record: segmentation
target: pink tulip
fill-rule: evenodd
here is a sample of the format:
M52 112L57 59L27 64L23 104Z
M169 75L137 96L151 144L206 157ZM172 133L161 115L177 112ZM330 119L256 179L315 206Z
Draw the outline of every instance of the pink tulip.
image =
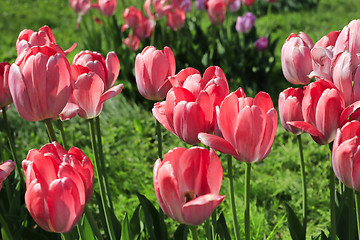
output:
M321 145L327 144L333 141L337 130L340 126L340 116L345 107L345 103L341 92L328 80L321 79L308 85L305 90L302 105L302 110L304 121L298 121L286 122L290 125L301 129L309 133L316 142Z
M132 6L124 10L123 16L125 23L122 27L120 31L124 31L128 28L132 28L134 36L136 36L140 39L142 39L150 37L154 28L155 24L152 14L150 18L146 18L140 10ZM148 4L147 8L151 6ZM150 9L147 10L150 11L150 15L151 13Z
M268 45L268 39L264 36L261 37L257 40L256 40L254 44L255 48L259 51L265 51L267 49Z
M153 110L153 115L165 128L177 136L183 141L191 145L199 143L197 136L201 132L210 133L214 131L216 119L215 114L215 107L220 105L222 101L229 92L228 84L225 76L221 68L212 66L205 70L203 78L196 69L188 68L181 71L175 76L169 79L172 83L173 87L167 94L166 101L155 103Z
M247 12L243 15L245 16L238 16L235 27L237 32L241 32L242 33L250 31L251 29L254 25L256 20L256 16L250 12Z
M71 84L70 65L64 54L57 52L56 48L45 46L40 47L33 47L26 49L21 59L18 58L15 63L11 65L9 73L9 87L13 100L15 106L20 115L25 119L31 121L37 121L47 119L56 118L64 108L71 94Z
M128 28L134 29L140 26L142 21L146 20L145 19L145 17L142 12L142 11L132 6L130 6L124 10L123 17L124 21Z
M202 143L218 151L231 155L237 160L249 163L262 161L269 154L275 137L277 125L277 114L270 97L266 92L259 92L254 99L246 96L240 87L237 91L230 94L225 98L221 105L217 110L218 124L222 137L201 132L198 136Z
M74 44L68 49L64 51L56 44L56 41L51 29L47 26L44 26L40 28L38 32L34 32L33 30L26 29L20 32L20 33L16 42L16 47L18 58L23 54L25 50L34 46L47 46L52 45L52 48L56 49L59 52L65 53L65 55L72 51L76 46L76 44Z
M2 187L2 182L7 178L14 169L15 165L15 162L11 161L12 160L7 160L0 164L0 191Z
M139 49L140 43L140 39L135 35L136 36L132 36L130 33L127 38L123 40L123 43L130 49L134 51L136 51Z
M332 152L332 162L334 171L339 180L348 187L357 190L355 191L360 191L360 153L359 148L360 142L360 122L356 121L352 121L343 126L342 128L337 130L337 133L334 142Z
M87 13L91 6L91 0L69 0L70 5L76 14L81 16Z
M220 160L214 151L199 147L193 147L189 149L181 148L175 148L164 155L164 159L162 162L159 158L155 163L153 171L153 179L155 192L158 203L166 215L181 223L191 225L199 225L207 219L216 208L223 200L226 197L219 194L222 182L223 172Z
M147 99L152 100L160 100L164 98L171 87L171 83L170 83L167 78L175 74L176 66L175 59L174 55L172 51L169 47L165 47L164 50L157 50L154 46L149 46L144 48L142 52L137 55L135 61L135 76L138 89L141 95Z
M227 4L229 12L234 12L238 11L241 7L241 2L243 1L239 0L227 0L226 4Z
M254 4L255 0L242 0L242 3L246 6L250 6Z
M165 9L165 13L167 18L167 26L171 28L171 30L176 31L182 27L184 23L186 17L185 12L184 10L180 8L176 8L169 6Z
M212 24L221 24L224 22L226 13L226 4L224 0L208 0L207 3L207 8L209 17Z
M26 179L26 184L25 203L31 215L40 227L47 231L56 232L69 232L77 223L80 219L82 215L85 203L89 201L92 195L94 179L93 167L90 159L83 154L81 150L73 147L68 152L56 142L44 145L40 150L34 149L30 150L26 159L22 163Z
M284 127L286 131L290 132L296 135L303 133L303 130L299 129L288 124L287 123L287 122L292 121L302 121L304 120L302 112L302 101L304 96L303 89L301 88L287 88L287 89L280 93L278 103L279 111L279 115L282 126Z
M12 103L12 97L10 93L8 81L8 77L9 73L10 65L8 62L4 62L0 63L0 109L1 109Z
M98 9L100 12L102 14L109 17L110 16L114 15L117 7L117 0L98 0L97 3L93 4L92 7Z
M120 84L113 86L116 80L120 70L120 64L115 52L109 52L106 59L100 54L96 52L82 51L74 57L73 63L71 66L71 73L74 80L72 96L64 109L60 115L60 119L64 121L72 118L76 116L76 114L83 118L89 119L97 117L101 113L104 102L120 93L125 85Z
M310 79L308 75L312 72L312 65L311 50L313 47L313 43L309 36L304 33L300 33L299 35L292 33L287 39L284 44L282 48L281 55L281 61L283 73L285 77L290 83L297 84L305 85L309 83Z

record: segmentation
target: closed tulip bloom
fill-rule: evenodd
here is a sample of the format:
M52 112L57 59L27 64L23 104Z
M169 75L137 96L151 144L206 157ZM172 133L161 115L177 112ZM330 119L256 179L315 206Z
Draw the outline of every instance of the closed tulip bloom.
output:
M144 21L145 18L141 10L138 9L132 6L130 6L124 10L123 17L125 24L129 28L134 29L140 26L141 22Z
M208 0L207 3L208 17L209 15L210 21L214 24L221 24L224 22L226 13L226 4L224 0Z
M85 203L89 201L91 197L93 188L93 169L91 161L78 148L71 148L68 152L56 142L44 145L40 150L34 149L30 150L26 159L22 163L26 179L26 184L25 203L31 215L40 227L47 231L56 232L69 232L77 223L80 219L82 215Z
M46 46L34 47L27 49L23 58L17 59L15 63L11 65L9 73L9 87L13 100L15 106L20 115L25 119L31 121L37 121L47 119L56 118L64 108L71 94L71 84L70 65L64 54L57 52L56 49Z
M165 9L165 13L167 18L167 26L171 28L174 31L176 31L182 27L184 23L186 17L185 12L182 8L176 8L169 5L168 8Z
M356 121L353 121L346 124L340 129L338 129L334 142L332 152L332 162L334 171L338 179L345 185L350 188L360 191L360 153L359 149L360 143L360 122Z
M206 8L205 4L207 0L195 0L194 4L196 9L201 10L206 10Z
M257 40L256 40L254 44L255 48L259 51L263 51L267 49L268 45L268 39L264 36L261 37Z
M304 91L304 96L302 104L302 110L304 121L298 121L288 122L288 124L301 129L309 133L316 142L321 145L327 144L333 141L335 137L337 129L340 127L340 116L345 107L345 103L341 92L328 80L321 79L308 85Z
M171 87L171 83L170 83L167 78L175 74L176 66L175 59L174 55L172 51L169 47L165 47L164 50L158 50L152 46L148 46L142 50L142 52L137 55L135 61L135 76L138 89L141 95L145 98L151 100L160 100L164 98Z
M303 89L301 88L287 88L287 89L280 93L278 103L279 111L279 115L282 126L284 127L286 131L290 132L296 135L303 133L303 130L300 129L287 124L287 122L292 121L302 121L304 120L302 112L302 101L304 96Z
M175 148L164 155L164 159L162 162L159 158L155 163L153 171L153 179L155 192L158 203L166 215L182 224L195 225L199 225L211 216L211 214L223 200L225 196L219 195L222 182L223 172L220 160L214 151L199 147L193 147L189 149L181 148Z
M11 161L12 160L7 160L0 164L0 191L2 187L2 182L7 178L14 169L15 165L15 162Z
M313 43L309 36L304 33L300 33L299 35L292 33L287 39L284 44L282 48L281 55L281 61L283 73L285 77L290 83L304 85L308 84L310 81L309 75L312 71L312 65L311 50L313 47Z
M90 9L91 5L91 1L89 0L69 0L70 5L76 14L81 15L79 16L86 14L89 9Z
M174 77L170 79L172 83L173 87L168 93L165 101L156 103L153 109L153 115L165 128L177 136L183 141L189 144L193 145L200 142L197 136L200 132L212 133L214 131L216 119L215 112L215 107L220 105L222 101L228 93L229 90L226 78L221 68L212 66L205 71L202 78L197 69L188 68L181 71Z
M8 77L9 73L10 65L8 62L3 62L1 63L0 64L0 109L12 103L12 97L10 93L8 81Z
M251 29L254 25L256 20L256 16L250 12L248 12L243 15L245 16L238 16L235 27L237 32L241 32L242 33L250 31Z
M227 4L229 12L234 12L238 11L241 7L241 0L228 0Z
M130 33L127 38L123 40L123 43L130 49L134 51L136 51L139 49L140 43L140 39L135 35L136 36L132 36Z
M254 4L255 0L242 0L242 3L246 6L250 6Z
M198 136L202 143L214 149L232 156L239 161L250 163L262 161L269 154L275 137L277 125L277 114L270 97L266 92L259 92L254 99L246 96L240 87L238 90L228 95L217 110L218 125L222 137L201 132Z
M98 0L97 3L93 4L92 7L98 9L100 12L102 14L109 17L110 16L111 16L115 13L117 6L117 0Z

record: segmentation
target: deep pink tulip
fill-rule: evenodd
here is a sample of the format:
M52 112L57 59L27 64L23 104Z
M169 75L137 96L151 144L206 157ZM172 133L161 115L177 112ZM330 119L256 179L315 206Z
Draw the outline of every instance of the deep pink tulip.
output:
M266 158L270 151L275 137L277 125L277 114L270 97L266 92L259 92L254 99L246 96L240 87L238 90L228 95L217 110L218 124L222 137L201 132L198 136L202 143L218 151L231 155L237 160L249 163L258 162Z
M254 25L256 20L256 16L250 12L246 12L243 16L238 16L238 19L237 17L235 28L237 32L241 32L242 33L250 31L251 29Z
M145 19L145 17L142 12L142 11L132 6L130 6L124 10L123 17L124 21L128 28L134 29L140 26L142 21L146 20Z
M46 25L42 27L41 27L38 32L34 32L33 30L25 29L21 31L16 42L16 47L18 58L21 57L25 50L34 46L47 46L52 45L52 48L56 49L58 52L62 52L66 54L70 52L76 47L76 43L68 49L64 51L56 44L56 41L51 29L47 26Z
M87 51L82 51L74 57L73 63L71 66L71 73L74 80L72 96L64 109L60 115L60 120L67 120L76 116L76 114L83 118L89 119L94 118L100 114L102 110L104 102L117 95L122 91L124 85L120 84L113 86L116 80L120 70L120 64L115 52L108 52L106 60L100 53Z
M242 3L246 6L250 6L254 4L255 0L242 0Z
M193 145L200 142L197 137L200 132L213 133L216 121L215 110L216 106L219 106L229 91L227 80L221 68L213 66L205 70L202 78L197 69L188 68L181 71L174 77L170 78L173 88L167 94L166 101L155 103L153 110L153 115L165 128L177 136L183 141L189 144Z
M9 73L10 65L8 62L4 62L0 63L0 109L1 109L12 103L12 97L10 93L8 81L8 77Z
M286 131L290 132L296 135L303 133L303 130L297 128L287 124L287 122L292 121L302 121L304 120L302 112L302 101L304 96L303 89L301 88L287 88L287 89L280 93L279 96L278 104L279 110L279 115L282 126L284 127Z
M265 51L267 49L268 45L268 39L264 36L261 37L257 40L256 40L254 44L255 48L259 51Z
M170 83L167 78L175 74L176 68L175 58L171 48L165 46L164 50L158 50L152 46L148 46L142 50L142 52L137 55L135 61L135 76L138 89L141 95L147 99L152 100L160 100L164 98L171 87L171 83Z
M360 122L356 121L352 121L343 126L342 128L337 130L337 133L334 142L332 152L332 162L334 171L339 180L348 187L357 190L355 191L360 191L360 146Z
M185 11L181 8L176 8L169 5L165 10L165 14L167 18L167 26L171 28L174 31L176 31L182 27L185 21L186 15L185 16Z
M309 36L304 33L300 33L299 35L292 33L287 39L284 44L282 48L281 55L281 61L283 73L285 77L290 83L304 85L308 84L310 81L309 75L312 71L312 65L311 50L313 47L313 43Z
M2 187L2 182L7 178L14 169L15 165L15 162L11 161L12 160L7 160L0 164L0 191Z
M80 149L72 147L68 152L56 142L44 145L40 150L34 149L30 150L26 159L22 163L26 179L26 184L25 203L31 215L40 227L47 231L56 232L69 232L77 223L80 219L82 215L85 203L89 201L92 195L94 179L93 167L89 158L84 155Z
M302 110L304 121L298 121L288 122L288 124L301 129L309 133L316 142L321 145L327 144L333 141L337 130L340 126L340 116L345 107L345 103L341 92L328 80L321 79L308 85L304 91L304 96L302 104Z
M220 161L214 150L209 150L199 147L193 147L189 149L181 148L175 148L164 155L164 159L162 162L159 158L155 163L153 171L153 179L155 192L158 203L166 215L181 223L191 225L199 225L207 219L216 208L223 200L225 196L218 195L222 184L223 170Z
M207 5L208 15L212 24L221 24L224 22L226 13L226 4L224 0L208 0L207 3Z
M117 7L117 0L98 0L97 3L93 4L92 7L98 9L100 12L102 14L109 17L110 16L114 15Z
M13 100L15 106L20 115L25 119L31 121L37 121L47 119L56 118L64 108L71 94L71 84L70 65L64 54L60 53L54 48L46 46L40 47L32 47L26 50L21 59L18 58L15 63L11 65L9 73L9 87Z

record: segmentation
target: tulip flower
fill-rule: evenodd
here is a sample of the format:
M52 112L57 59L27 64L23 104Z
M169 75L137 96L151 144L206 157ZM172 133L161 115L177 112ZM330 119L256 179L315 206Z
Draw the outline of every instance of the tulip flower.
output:
M136 36L132 36L132 34L129 34L127 38L123 40L123 43L130 49L134 51L136 51L139 49L140 43L140 39L135 35Z
M207 3L207 8L209 17L212 24L221 24L224 22L226 13L226 4L224 0L208 0Z
M73 147L68 152L56 142L44 145L40 150L34 149L30 150L26 159L22 164L25 173L26 181L25 203L31 215L40 227L47 231L56 232L69 232L77 223L80 219L82 215L85 203L91 200L93 185L93 168L90 159L83 154L81 150Z
M93 4L92 3L92 7L98 9L100 12L102 14L109 17L110 16L114 15L116 10L117 4L117 0L98 0L97 3Z
M222 137L201 132L198 136L202 143L218 151L231 155L237 160L249 163L262 161L268 155L272 146L275 136L277 125L277 114L270 97L266 92L259 92L254 99L246 96L240 87L238 90L228 95L223 101L221 105L217 110L217 121Z
M257 40L256 40L254 44L255 48L259 51L263 51L267 49L268 45L268 39L264 36L261 37Z
M237 32L241 32L242 33L250 31L251 28L253 27L256 20L256 16L250 12L248 12L243 15L245 16L238 16L235 27Z
M306 34L301 32L298 36L293 32L287 39L284 44L282 48L281 55L281 61L283 73L285 77L290 83L297 84L305 85L309 83L310 79L308 75L312 72L312 65L311 50L313 47L313 43L310 37Z
M10 65L8 62L4 62L0 63L0 109L1 109L12 103L12 97L10 93L8 81L8 77L9 73Z
M171 30L176 31L182 27L184 23L186 17L185 12L182 8L176 8L171 6L167 6L169 7L165 8L165 14L167 18L167 26L171 28Z
M160 100L164 98L171 87L171 83L170 83L167 78L175 74L176 66L175 59L174 55L172 51L169 47L165 47L164 50L158 50L152 46L148 46L142 50L142 52L137 55L135 61L135 77L138 89L141 95L147 99L152 100Z
M195 0L194 4L196 9L201 10L206 10L206 8L205 4L207 0Z
M155 192L157 200L161 208L167 216L181 223L191 225L198 225L205 221L223 200L225 196L219 195L222 182L223 172L220 160L214 151L199 147L193 147L189 149L181 148L175 148L164 155L164 160L158 159L155 163L153 171L153 179Z
M14 169L15 167L15 162L11 161L12 160L7 160L0 164L0 191L2 187L2 182L7 178Z
M304 95L304 92L302 88L287 88L287 89L280 93L278 103L279 111L279 115L282 126L284 127L286 131L290 132L296 135L303 133L303 130L300 129L292 126L287 123L287 122L292 121L302 121L304 120L302 112L302 103Z
M242 3L246 6L250 6L254 4L255 0L242 0Z
M239 0L228 0L227 3L228 8L229 12L234 12L238 11L241 7L241 2L243 1Z
M138 9L132 6L130 6L124 10L123 17L125 24L129 28L135 29L141 25L141 22L145 20L145 18L141 10Z
M332 158L333 168L336 175L339 180L348 187L357 190L355 191L360 191L360 153L359 149L360 141L360 122L356 121L352 121L342 126L344 127L338 129L334 142L332 152Z
M340 127L340 116L345 107L345 103L341 92L328 80L321 79L308 85L304 91L304 96L302 104L302 110L304 121L298 121L286 122L290 125L301 129L309 133L316 142L321 145L327 144L333 141L335 137L337 129Z
M188 68L181 71L175 76L169 79L172 83L173 87L167 94L166 101L155 103L153 110L154 117L168 130L177 136L183 141L191 145L199 143L197 136L200 132L212 133L214 131L216 119L215 116L215 107L220 105L222 101L228 93L229 90L226 78L222 70L218 67L212 66L205 70L202 78L197 69Z
M69 0L70 5L74 11L78 16L77 23L77 27L78 29L83 15L86 14L91 7L91 0Z
M18 59L11 65L9 73L9 87L13 100L15 106L20 115L25 119L31 121L35 121L56 118L64 108L71 94L71 84L70 65L64 54L57 52L56 48L45 46L40 47L32 47L26 50L25 54L23 54L23 58Z
M142 39L150 37L154 28L155 24L155 22L152 15L148 18L147 18L142 14L141 10L137 9L136 8L132 6L124 10L123 17L125 22L126 23L122 26L121 31L125 31L128 27L129 28L133 29L133 33L135 37L136 36L140 39ZM150 8L150 4L147 4L145 8L151 14Z

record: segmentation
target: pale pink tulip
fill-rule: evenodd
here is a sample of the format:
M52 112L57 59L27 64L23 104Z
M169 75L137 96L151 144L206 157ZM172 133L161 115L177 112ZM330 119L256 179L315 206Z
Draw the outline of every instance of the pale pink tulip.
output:
M310 79L308 75L312 72L312 65L311 50L313 47L313 43L309 36L304 33L300 33L299 35L292 33L287 39L284 44L282 48L281 55L281 61L283 73L285 77L290 83L297 84L305 85L309 83Z
M0 191L2 187L2 182L7 178L14 169L15 165L15 162L11 161L12 160L7 160L0 164Z
M1 109L12 103L12 97L10 93L8 81L8 77L9 73L10 65L8 62L4 62L0 63L0 109Z
M18 58L15 63L11 65L9 73L9 87L13 100L15 106L20 115L25 119L31 121L36 121L55 118L60 114L69 99L72 90L71 85L70 65L64 54L57 52L57 48L53 48L51 46L34 47L28 48L24 53L22 58Z
M304 96L303 89L301 88L287 88L287 89L280 93L278 103L279 111L279 115L282 126L284 127L286 131L290 132L296 135L303 133L303 130L300 129L287 124L287 122L292 121L302 121L304 120L302 112L302 101Z
M93 4L92 3L92 7L98 9L100 12L102 14L109 17L110 16L114 15L117 7L117 0L98 0L97 3Z
M142 52L137 55L135 61L135 77L138 89L141 95L147 99L152 100L160 100L164 98L171 87L171 83L170 83L167 78L175 74L176 68L175 58L173 52L169 47L165 47L164 50L158 50L152 46L148 46L142 50Z
M34 149L30 150L26 159L22 163L26 179L26 184L25 203L31 215L39 226L47 231L56 232L69 232L77 223L80 219L82 215L85 203L89 201L92 195L94 179L93 168L91 161L78 148L71 148L68 152L56 142L44 145L40 150Z
M259 92L254 99L246 96L240 87L238 90L228 95L217 110L218 125L222 137L201 132L198 136L202 143L218 151L231 155L237 160L249 163L258 162L266 158L270 151L275 137L277 125L277 114L270 97L266 92Z
M223 172L220 160L214 151L199 147L193 147L189 149L181 148L175 148L164 155L164 160L158 159L154 165L153 176L154 187L157 200L161 208L166 215L182 224L195 225L199 225L212 215L212 213L225 197L219 194L222 182Z

